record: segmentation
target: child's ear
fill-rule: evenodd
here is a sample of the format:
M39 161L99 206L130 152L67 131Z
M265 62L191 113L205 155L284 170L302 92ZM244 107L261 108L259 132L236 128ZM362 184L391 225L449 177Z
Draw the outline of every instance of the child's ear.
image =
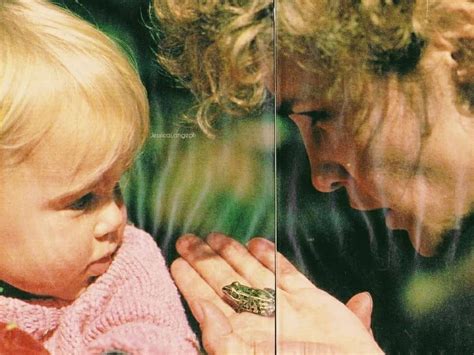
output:
M454 69L453 78L462 102L468 104L472 113L474 107L474 37L462 38L458 39L456 49L453 51L452 56L456 63Z

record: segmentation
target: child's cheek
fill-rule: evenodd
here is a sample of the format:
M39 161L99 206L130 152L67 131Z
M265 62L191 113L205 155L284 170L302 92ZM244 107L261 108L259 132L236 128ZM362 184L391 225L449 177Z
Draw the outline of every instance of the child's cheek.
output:
M126 204L122 205L120 209L121 209L122 214L123 218L123 224L126 224L128 220L128 215L127 210L125 205Z
M124 232L128 219L128 215L127 210L125 205L122 205L120 209L122 214L122 223L120 227L118 232L120 239L121 240L122 240Z

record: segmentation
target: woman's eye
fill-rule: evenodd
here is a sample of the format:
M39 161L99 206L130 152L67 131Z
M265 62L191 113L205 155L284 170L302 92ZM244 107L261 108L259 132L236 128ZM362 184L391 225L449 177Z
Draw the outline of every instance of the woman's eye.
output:
M322 110L320 111L314 111L299 113L301 115L307 116L311 121L311 126L314 127L321 123L327 122L331 119L331 115L328 111Z
M97 199L96 195L92 193L88 193L75 201L67 208L74 210L85 210L91 207L95 203Z
M324 123L328 122L332 119L332 115L329 111L323 110L315 110L313 111L295 112L290 114L290 118L294 118L298 117L297 120L301 121L306 121L310 123L311 128L321 128L320 125Z

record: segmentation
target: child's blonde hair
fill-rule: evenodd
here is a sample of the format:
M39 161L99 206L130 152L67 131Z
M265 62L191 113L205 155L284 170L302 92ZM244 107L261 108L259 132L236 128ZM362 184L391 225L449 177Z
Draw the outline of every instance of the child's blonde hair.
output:
M244 1L222 0L199 1L153 0L161 35L159 61L170 73L178 77L182 85L190 89L201 103L197 113L197 121L205 131L209 131L217 110L233 114L241 114L259 107L265 98L265 84L262 78L270 73L271 65L261 65L265 61L270 64L274 54L291 58L306 69L332 75L333 86L327 92L344 90L343 86L354 88L354 101L364 97L364 84L372 79L394 75L418 81L417 65L431 42L447 42L462 58L456 71L473 65L474 53L474 4L467 0L421 0L417 1L363 0L356 2L349 0L249 0ZM462 102L473 103L473 76L460 78L453 71L453 81ZM274 3L276 8L274 24L272 20ZM276 40L271 36L275 32Z
M0 162L3 167L12 166L25 160L33 153L36 146L48 138L48 133L55 129L67 134L68 143L79 151L81 157L77 163L77 169L90 153L100 157L103 163L96 173L100 174L118 162L125 167L131 163L135 154L145 139L148 128L148 104L145 90L135 70L114 43L91 25L60 8L41 0L0 0Z

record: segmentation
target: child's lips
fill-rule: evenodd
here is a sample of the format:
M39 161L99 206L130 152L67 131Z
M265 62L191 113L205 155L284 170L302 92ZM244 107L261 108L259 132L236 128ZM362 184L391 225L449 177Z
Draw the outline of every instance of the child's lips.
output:
M108 255L94 262L89 265L88 270L92 277L93 276L99 276L105 273L110 266L113 260L112 255Z

